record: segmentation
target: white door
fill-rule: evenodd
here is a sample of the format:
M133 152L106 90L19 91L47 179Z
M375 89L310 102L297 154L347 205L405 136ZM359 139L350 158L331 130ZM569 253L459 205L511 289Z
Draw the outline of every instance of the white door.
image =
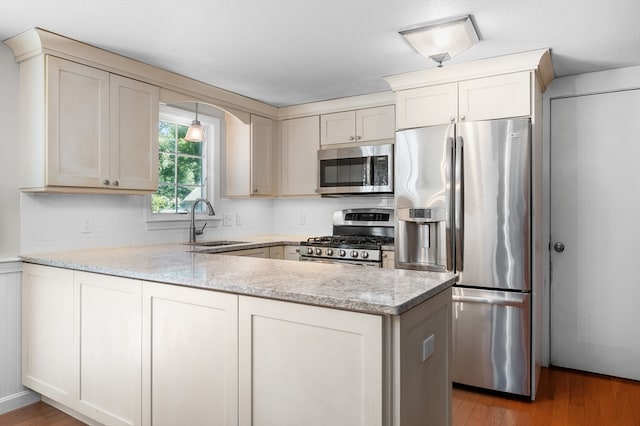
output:
M559 366L640 380L640 312L638 305L640 298L640 276L637 271L640 235L640 142L640 89L618 92L551 100L551 246L552 275L551 288L551 364Z

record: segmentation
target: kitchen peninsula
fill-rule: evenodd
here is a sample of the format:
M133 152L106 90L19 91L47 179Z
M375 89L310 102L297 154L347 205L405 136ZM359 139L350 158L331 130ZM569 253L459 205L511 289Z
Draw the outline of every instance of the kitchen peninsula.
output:
M192 246L176 244L62 252L23 256L23 384L41 393L51 403L87 421L112 424L254 424L443 425L451 422L451 383L449 375L451 316L451 288L457 276L448 274L240 257L191 251ZM228 251L256 245L230 245Z

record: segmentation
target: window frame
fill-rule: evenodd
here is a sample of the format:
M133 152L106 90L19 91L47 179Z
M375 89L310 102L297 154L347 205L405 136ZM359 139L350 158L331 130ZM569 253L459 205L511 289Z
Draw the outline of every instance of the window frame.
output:
M204 164L205 181L204 185L205 197L213 203L215 208L215 200L219 200L218 185L220 173L219 161L220 157L220 139L223 132L221 128L224 122L223 115L211 114L210 110L203 114L200 108L198 115L198 119L205 130L206 139L203 143L207 144L204 150ZM144 209L144 219L148 230L180 229L184 228L184 224L190 222L190 213L152 213L152 194L145 196ZM195 117L195 112L160 103L159 120L174 122L180 125L189 125ZM205 213L196 213L196 220L221 221L221 216L217 211L215 216L209 216ZM159 155L159 150L155 155Z

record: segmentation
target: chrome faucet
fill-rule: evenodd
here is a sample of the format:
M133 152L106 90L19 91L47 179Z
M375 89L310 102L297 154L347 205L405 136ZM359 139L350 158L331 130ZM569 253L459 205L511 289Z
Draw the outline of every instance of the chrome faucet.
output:
M211 204L207 199L203 198L199 198L195 200L192 206L191 211L190 237L189 243L196 243L196 235L202 235L206 226L206 222L203 227L199 229L196 228L195 223L195 210L199 202L203 202L206 204L209 216L215 215L215 212Z

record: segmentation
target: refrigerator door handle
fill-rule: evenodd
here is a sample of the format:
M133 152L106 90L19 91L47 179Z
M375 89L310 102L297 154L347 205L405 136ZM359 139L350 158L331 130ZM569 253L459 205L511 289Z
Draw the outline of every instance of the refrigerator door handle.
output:
M446 271L453 271L454 267L454 251L451 231L452 227L452 212L448 211L446 214L446 220L445 224L446 230ZM452 188L453 176L453 170L452 170L455 145L453 136L448 136L446 144L446 162L445 187L448 188ZM450 130L451 134L454 132Z
M494 305L499 306L507 306L522 307L525 303L527 299L506 299L497 297L495 298L489 297L467 296L452 295L452 302L463 303L477 303Z
M463 137L457 136L456 138L454 174L455 172L454 195L454 226L455 244L456 266L456 271L463 271L463 266L464 218L463 214L464 210L464 168L463 145Z

